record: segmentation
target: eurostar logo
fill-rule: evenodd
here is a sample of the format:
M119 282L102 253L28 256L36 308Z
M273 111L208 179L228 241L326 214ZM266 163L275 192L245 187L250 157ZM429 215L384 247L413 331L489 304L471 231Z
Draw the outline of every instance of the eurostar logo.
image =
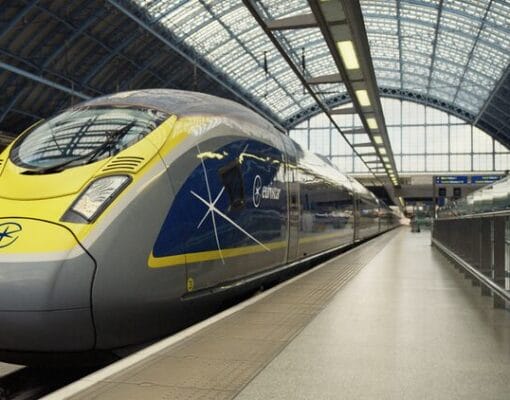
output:
M0 224L0 248L6 247L14 243L19 237L18 233L22 231L22 227L21 224L10 222Z

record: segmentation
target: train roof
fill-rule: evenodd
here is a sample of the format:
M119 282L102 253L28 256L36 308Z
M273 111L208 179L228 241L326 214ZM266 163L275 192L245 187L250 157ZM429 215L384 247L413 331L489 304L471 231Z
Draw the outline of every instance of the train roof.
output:
M267 128L275 129L272 124L256 113L248 108L233 101L218 97L198 92L169 89L144 89L113 94L99 97L79 104L77 107L114 105L121 106L138 106L157 109L172 114L179 116L196 115L217 115L238 120Z
M266 131L278 132L273 125L256 113L248 108L233 101L198 92L169 89L145 89L118 93L102 96L79 104L75 107L115 106L137 106L157 109L177 116L204 115L219 116L245 122L262 128ZM377 199L374 195L353 178L346 175L333 166L330 161L323 156L316 155L303 149L298 144L294 142L295 147L302 152L300 160L303 164L323 177L328 177L336 182L350 187L362 196Z

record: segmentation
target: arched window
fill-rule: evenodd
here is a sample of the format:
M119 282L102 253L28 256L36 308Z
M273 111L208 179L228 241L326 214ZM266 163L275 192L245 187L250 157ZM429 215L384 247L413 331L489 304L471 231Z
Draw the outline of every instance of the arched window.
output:
M388 132L398 171L402 173L473 172L505 171L510 169L510 151L483 131L464 121L437 109L409 101L387 98L381 98ZM365 174L367 169L360 159L355 157L350 147L324 114L320 114L302 123L290 132L290 137L311 151L328 156L342 172ZM339 126L348 130L361 127L361 123L357 115L339 115L333 117ZM365 143L370 140L366 134L346 135L351 143Z

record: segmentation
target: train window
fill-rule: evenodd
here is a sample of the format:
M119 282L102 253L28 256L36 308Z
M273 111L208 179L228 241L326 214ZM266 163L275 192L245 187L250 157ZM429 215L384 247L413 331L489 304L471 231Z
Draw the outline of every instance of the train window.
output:
M67 168L88 164L114 155L137 142L158 127L169 115L161 111L137 107L106 106L108 107L89 107L75 108L64 112L47 121L36 126L25 134L16 143L11 152L11 161L17 165L28 169L27 173L45 173L58 172Z
M229 210L241 210L244 206L244 188L241 169L237 159L235 161L228 164L220 169L219 172L222 182L226 190L230 200L230 206Z

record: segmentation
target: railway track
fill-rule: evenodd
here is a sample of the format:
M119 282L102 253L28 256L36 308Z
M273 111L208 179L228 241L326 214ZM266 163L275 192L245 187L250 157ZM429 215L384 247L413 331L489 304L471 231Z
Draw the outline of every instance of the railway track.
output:
M90 367L86 368L67 369L59 368L41 368L16 366L5 364L0 364L0 400L27 400L38 399L96 370Z

